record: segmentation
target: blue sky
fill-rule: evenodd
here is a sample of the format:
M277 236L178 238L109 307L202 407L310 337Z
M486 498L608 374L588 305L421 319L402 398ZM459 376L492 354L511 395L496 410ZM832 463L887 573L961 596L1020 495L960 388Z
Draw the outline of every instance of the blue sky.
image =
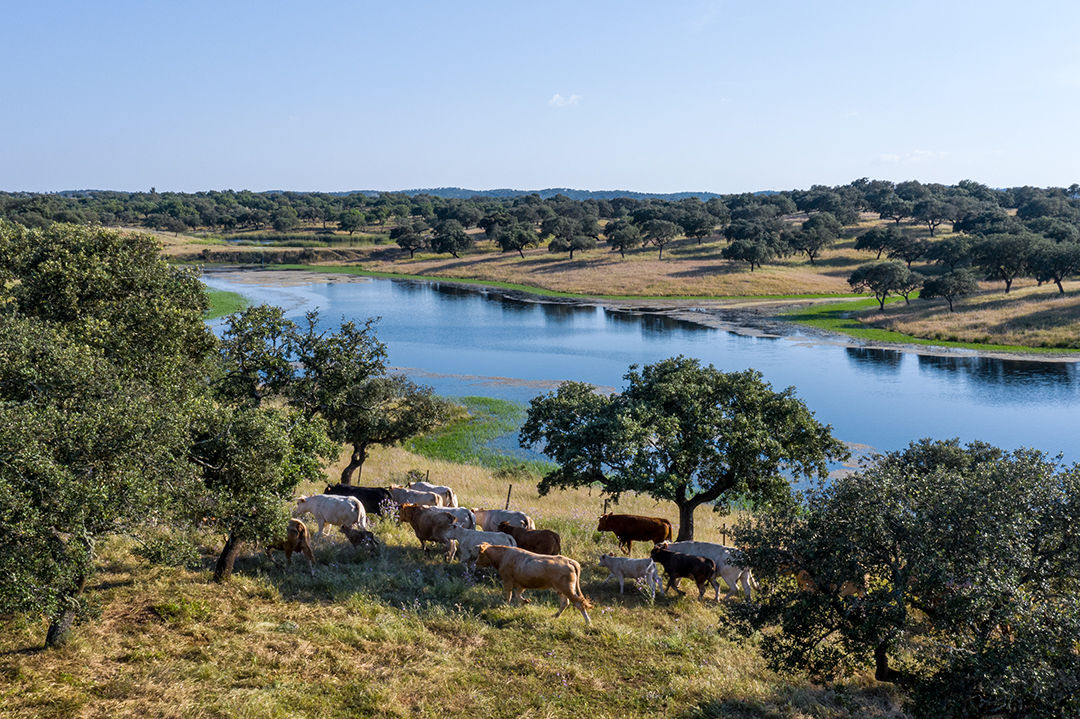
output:
M269 189L315 190L390 189L443 186L737 192L843 183L861 177L953 183L967 177L995 186L1072 184L1080 179L1080 2L544 2L102 2L5 2L0 38L0 189L45 191L80 188L136 190Z

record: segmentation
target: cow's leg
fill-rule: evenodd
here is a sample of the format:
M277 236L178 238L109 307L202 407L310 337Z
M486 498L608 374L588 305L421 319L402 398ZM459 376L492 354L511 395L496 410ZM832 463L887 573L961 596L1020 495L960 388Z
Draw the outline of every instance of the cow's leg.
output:
M320 517L316 517L318 526L317 535L321 537L323 533L325 522L324 518Z
M291 568L291 555L294 551L292 547L287 546L285 550L286 560L286 566Z
M591 624L591 620L587 611L585 605L583 601L576 602L577 607L583 616L587 624Z
M570 603L570 599L565 595L560 592L559 594L560 598L560 607L554 616L555 618L559 617Z
M619 592L621 596L624 592L624 579L625 579L624 575L620 573L618 576L619 584Z
M702 580L695 580L699 589L699 600L704 602L704 597L706 589L711 581L710 579L704 579Z

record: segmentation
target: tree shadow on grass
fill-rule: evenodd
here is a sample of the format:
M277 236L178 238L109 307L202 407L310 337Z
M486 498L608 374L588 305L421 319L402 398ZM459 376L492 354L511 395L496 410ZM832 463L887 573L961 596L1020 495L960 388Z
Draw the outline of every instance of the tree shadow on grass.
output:
M872 683L864 686L842 685L831 687L813 685L780 687L771 697L749 699L736 697L708 700L679 715L679 719L791 719L807 717L827 717L831 719L845 717L875 719L906 719L909 715L902 710L898 691L889 685Z

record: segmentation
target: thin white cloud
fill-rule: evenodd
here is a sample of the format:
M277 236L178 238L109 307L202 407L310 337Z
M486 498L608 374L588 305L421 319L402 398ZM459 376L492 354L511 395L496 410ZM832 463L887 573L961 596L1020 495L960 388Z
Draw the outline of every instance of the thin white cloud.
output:
M578 105L581 99L581 96L577 94L572 94L566 97L556 92L548 102L548 105L554 107L564 107Z

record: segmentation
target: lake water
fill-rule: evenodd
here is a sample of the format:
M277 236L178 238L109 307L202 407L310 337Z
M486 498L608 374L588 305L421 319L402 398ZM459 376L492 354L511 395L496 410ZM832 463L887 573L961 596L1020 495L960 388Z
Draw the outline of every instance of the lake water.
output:
M283 287L255 284L207 273L205 284L285 308L290 317L301 318L306 310L318 307L327 323L378 316L377 337L387 345L390 364L443 395L483 395L523 402L556 386L561 380L578 380L613 389L623 388L622 376L631 363L645 364L682 353L726 371L756 368L776 390L792 385L820 421L831 424L838 439L882 451L898 449L921 437L979 439L1004 448L1034 447L1052 454L1063 453L1068 462L1080 461L1080 364L992 359L961 352L944 356L845 346L792 330L781 337L754 337L655 315L640 315L598 306L528 302L446 284L375 279L353 282L319 282Z

